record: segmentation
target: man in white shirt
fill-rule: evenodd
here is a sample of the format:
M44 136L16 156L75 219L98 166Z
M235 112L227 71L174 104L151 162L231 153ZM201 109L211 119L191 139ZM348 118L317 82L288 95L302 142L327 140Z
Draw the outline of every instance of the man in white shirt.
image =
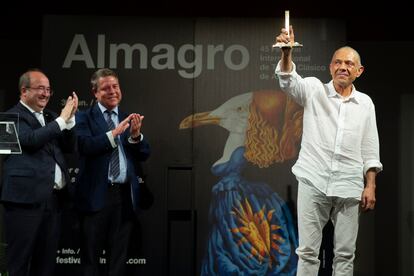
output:
M356 90L353 83L364 71L359 54L353 48L345 46L334 52L330 65L331 81L325 85L315 77L303 78L297 74L295 65L292 61L293 47L281 47L281 58L275 72L279 79L281 89L290 96L299 104L304 107L302 144L298 159L292 169L299 183L298 196L298 218L299 246L296 251L299 257L297 275L304 276L318 275L319 263L318 256L322 238L322 229L330 218L334 225L334 254L333 267L334 275L353 275L353 264L358 227L359 206L364 210L375 209L375 185L376 174L382 170L382 165L379 160L379 144L374 105L370 97ZM286 29L282 29L281 33L275 40L280 43L294 44L294 29L290 26L289 35Z
M78 104L78 99L74 92L67 99L64 107L59 115L45 108L53 92L50 87L49 80L44 73L37 69L30 69L21 76L19 82L20 102L6 112L19 114L19 119L17 131L23 154L15 154L7 156L4 161L2 177L1 200L4 206L4 226L5 232L7 265L7 269L10 276L24 276L28 275L53 276L60 231L62 200L67 194L67 186L69 179L64 157L64 152L73 152L76 148L76 138L73 128L75 124L75 114Z

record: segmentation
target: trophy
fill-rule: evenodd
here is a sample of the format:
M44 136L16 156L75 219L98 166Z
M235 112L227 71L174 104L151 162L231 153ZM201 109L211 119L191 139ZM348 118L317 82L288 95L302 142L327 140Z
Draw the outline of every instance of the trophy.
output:
M17 131L16 126L19 122L19 115L16 113L0 113L0 154L20 154L22 153Z
M291 48L296 47L302 47L303 45L297 42L291 43L286 43L278 42L275 44L271 46L274 48L283 48L287 47ZM287 35L289 36L290 29L289 26L289 10L286 10L285 13L285 30L286 30L288 34Z

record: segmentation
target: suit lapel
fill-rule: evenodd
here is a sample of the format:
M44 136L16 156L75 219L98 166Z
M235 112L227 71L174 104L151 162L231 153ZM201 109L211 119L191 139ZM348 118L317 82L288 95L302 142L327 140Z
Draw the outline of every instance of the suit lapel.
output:
M92 107L91 112L91 117L103 132L107 132L109 129L108 130L108 125L100 109L99 108L98 104L96 104Z
M118 120L120 124L127 116L127 114L123 112L120 111L119 106L118 109ZM129 135L129 127L126 131L121 134L121 137L124 138L125 138L126 135Z
M118 116L119 122L122 122L127 116L127 114L123 113L125 112L120 111L119 107L118 109Z
M42 127L42 126L38 120L33 113L29 110L23 105L19 102L16 106L16 107L19 112L19 116L26 118L31 127L35 128Z
M43 112L44 117L45 121L46 124L54 120L56 115L53 115L51 111L50 113L50 111L45 109Z

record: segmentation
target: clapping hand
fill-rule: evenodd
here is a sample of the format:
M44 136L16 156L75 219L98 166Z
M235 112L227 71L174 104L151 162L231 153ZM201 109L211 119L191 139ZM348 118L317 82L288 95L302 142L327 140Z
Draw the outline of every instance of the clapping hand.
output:
M144 116L140 116L142 115L136 113L132 113L126 118L121 122L120 122L116 128L112 130L113 137L117 137L117 136L122 134L125 130L131 127L130 132L130 134L132 138L136 138L141 134L140 130L142 125L142 121L144 118Z
M78 108L78 98L75 92L72 92L72 96L69 96L66 101L65 105L61 112L60 117L62 117L66 122L73 117L76 112Z
M136 138L141 134L141 130L142 122L144 118L145 117L141 115L136 113L133 113L129 116L131 116L131 122L130 120L131 125L130 134L131 132L131 137L135 139Z

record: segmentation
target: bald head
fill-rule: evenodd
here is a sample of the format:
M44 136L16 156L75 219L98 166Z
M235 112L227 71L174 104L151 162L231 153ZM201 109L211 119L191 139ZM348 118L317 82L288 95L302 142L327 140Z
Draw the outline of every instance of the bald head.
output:
M336 50L334 54L333 53L332 61L334 60L338 53L343 52L349 52L353 54L354 56L354 61L356 65L362 65L360 56L358 52L353 48L349 46L344 46Z

